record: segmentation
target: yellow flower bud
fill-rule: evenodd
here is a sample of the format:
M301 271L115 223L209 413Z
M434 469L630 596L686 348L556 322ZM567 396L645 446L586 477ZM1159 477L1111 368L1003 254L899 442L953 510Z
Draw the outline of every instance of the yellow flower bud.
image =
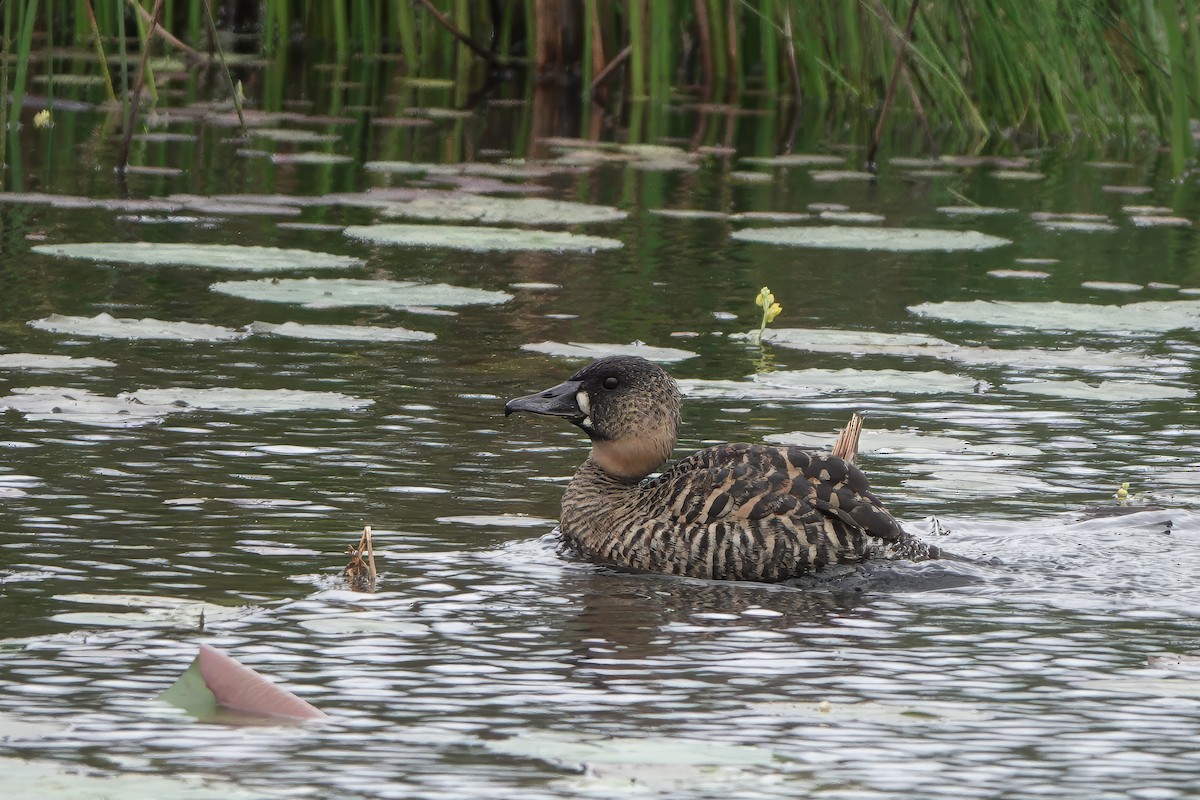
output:
M766 311L765 317L767 324L771 322L781 313L782 309L781 305L776 302L772 302L770 306Z
M763 286L761 289L756 298L755 302L757 306L765 308L773 301L773 297L768 287Z
M36 128L48 128L51 123L51 112L47 109L43 109L34 116L33 121Z

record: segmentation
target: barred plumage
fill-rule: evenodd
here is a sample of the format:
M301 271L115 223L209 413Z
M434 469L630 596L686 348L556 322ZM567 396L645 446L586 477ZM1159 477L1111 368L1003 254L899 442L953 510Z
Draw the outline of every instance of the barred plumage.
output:
M638 357L613 357L598 360L553 389L508 402L506 412L522 411L566 417L591 437L593 449L564 492L560 527L564 538L593 559L632 569L714 579L779 581L836 563L854 563L882 552L914 559L937 557L937 550L906 533L870 491L865 474L842 458L797 448L727 443L698 451L651 480L645 478L668 458L677 438L680 398L675 382L659 366Z

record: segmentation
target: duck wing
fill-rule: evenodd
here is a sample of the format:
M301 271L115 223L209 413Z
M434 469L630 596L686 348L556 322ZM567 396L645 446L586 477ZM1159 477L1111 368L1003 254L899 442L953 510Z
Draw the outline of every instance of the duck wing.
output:
M868 480L861 470L841 458L798 448L742 444L729 444L706 448L686 458L653 482L668 491L667 503L675 520L684 526L704 526L721 521L765 521L772 517L787 517L801 526L836 522L886 542L903 542L910 538L869 489Z

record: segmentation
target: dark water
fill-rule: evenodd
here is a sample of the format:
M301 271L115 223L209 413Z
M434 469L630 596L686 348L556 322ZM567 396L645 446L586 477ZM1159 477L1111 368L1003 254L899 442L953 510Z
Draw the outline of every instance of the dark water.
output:
M219 796L383 797L1005 797L1168 798L1200 795L1200 685L1195 671L1147 664L1150 657L1198 652L1200 526L1195 383L1197 332L1062 332L939 321L908 312L917 303L980 299L1116 304L1193 299L1170 287L1123 293L1080 286L1091 280L1200 286L1195 230L1133 227L1122 205L1160 205L1195 218L1196 191L1159 173L1156 153L1120 154L1124 167L1087 165L1105 153L1035 153L1036 183L999 178L990 164L933 177L886 169L878 183L813 181L809 169L770 170L769 183L737 183L735 156L706 157L693 172L657 172L618 163L532 181L551 197L619 206L629 219L577 229L622 240L624 249L601 253L492 255L365 245L334 232L279 228L278 222L365 223L372 209L288 202L299 214L196 213L194 222L161 222L170 215L16 202L1 204L0 343L5 351L108 358L115 367L78 371L0 371L2 393L44 385L110 396L143 388L230 387L338 392L374 402L363 410L244 413L192 410L143 427L99 427L5 411L0 441L0 713L25 721L61 723L36 735L8 735L5 754L113 774L217 782ZM962 560L872 565L781 587L619 574L560 556L551 533L562 485L586 453L579 435L552 420L502 418L503 399L557 382L581 363L520 350L540 340L622 343L637 340L699 354L670 368L680 378L739 381L761 369L942 370L984 388L921 394L880 388L769 398L688 399L680 453L707 443L836 430L853 410L867 410L869 430L907 429L974 442L977 450L864 452L861 463L894 513ZM383 135L363 118L316 126L352 164L290 165L239 154L230 129L194 120L166 128L197 134L196 141L146 145L145 163L185 168L180 177L130 176L130 196L280 194L301 197L411 183L362 170L366 159L433 160L495 148L522 157L539 145L514 138L528 112L501 104L463 120ZM357 255L366 265L341 274L511 291L508 304L457 308L457 317L376 308L316 309L240 300L209 291L214 281L261 277L202 268L130 266L50 258L28 252L33 243L136 241L261 244ZM884 215L885 225L983 231L1015 242L986 252L900 253L793 249L731 241L740 222L662 218L652 208L801 212L816 202ZM785 307L775 326L928 334L962 345L1149 355L1135 366L1044 367L756 347L732 336L756 325L755 292L765 283ZM201 641L215 644L331 714L322 725L234 727L198 723L153 699L183 671ZM125 341L39 332L24 323L52 314L101 314L243 326L251 321L399 325L437 334L430 343L340 343L256 336L223 344ZM120 189L84 136L95 117L59 111L53 134L26 129L22 190L112 198ZM1173 397L1136 401L1032 395L1009 388L1024 379L1133 381L1182 390ZM373 525L383 577L375 595L348 592L338 573L363 524ZM1103 213L1115 231L1045 231L1029 214L1038 211ZM757 118L741 119L731 143L744 155L774 155ZM962 197L1019 212L966 219L937 212ZM1046 270L1044 280L989 277L994 269ZM1111 183L1152 187L1138 198L1103 190ZM1111 496L1128 481L1134 503L1121 508ZM510 289L527 281L557 284L555 289ZM684 136L695 115L672 122Z

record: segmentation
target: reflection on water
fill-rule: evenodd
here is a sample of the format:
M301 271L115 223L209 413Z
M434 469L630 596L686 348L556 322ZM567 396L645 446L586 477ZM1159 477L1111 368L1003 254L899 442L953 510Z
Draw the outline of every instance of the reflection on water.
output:
M630 216L582 227L625 244L606 252L485 254L361 243L341 236L343 226L378 221L364 189L429 191L421 176L368 173L357 166L232 161L235 145L194 124L222 173L219 199L195 195L212 174L129 179L137 197L93 208L35 197L1 205L0 343L6 351L109 361L0 360L0 396L55 386L48 408L4 412L0 446L0 729L12 756L161 777L199 776L235 784L256 796L609 798L619 793L700 797L1176 797L1194 793L1200 714L1194 671L1146 664L1151 655L1197 652L1200 558L1194 328L1139 323L1132 334L1070 319L1024 325L1021 308L1044 315L1059 306L1009 307L997 323L912 315L910 305L989 300L1102 304L1178 300L1198 285L1192 229L1137 228L1123 217L1108 174L1047 156L1037 185L996 179L976 162L941 176L886 174L878 184L816 182L797 160L752 184L735 183L724 158L687 159L688 171L644 169L619 161L523 176L548 197L619 207ZM717 441L830 435L856 409L889 438L860 457L879 494L910 527L957 557L937 562L852 567L776 587L617 573L563 556L550 532L562 486L586 452L576 433L550 421L504 421L501 401L561 377L570 344L635 342L675 349L674 374L690 380L681 452ZM30 244L129 240L286 246L362 258L347 278L442 284L510 298L494 306L307 308L213 293L228 271L65 261L29 252ZM152 699L185 670L201 640L218 646L330 713L327 724L254 728L198 724ZM1015 243L980 253L850 253L733 242L731 230L835 204L870 225L980 231ZM411 328L431 336L347 341L256 335L216 343L113 339L30 328L29 320L98 313L242 328L250 323ZM770 284L785 308L777 326L908 334L908 338L755 346L736 336L756 324L755 290ZM210 388L320 392L364 400L320 410L255 406L235 390L215 409L196 401ZM338 575L364 524L372 524L382 576L376 595L347 592ZM153 398L161 423L116 409L96 426L70 420L60 404L85 396ZM439 157L443 128L368 146L364 157L411 162ZM1113 231L1045 231L1029 213L1046 210L1102 213ZM93 176L47 166L47 193L104 193ZM964 198L1017 212L987 216L938 213ZM1164 186L1156 201L1188 214L1191 188ZM992 277L1025 261L1048 275L1035 282ZM946 380L870 381L892 370L946 374ZM1115 295L1095 282L1144 285L1137 295ZM1155 182L1152 163L1128 167L1130 180ZM494 191L500 172L470 178L476 191ZM795 376L849 375L839 389ZM920 353L915 336L936 338L938 353ZM719 214L651 214L664 206ZM1128 507L1112 496L1128 481Z

